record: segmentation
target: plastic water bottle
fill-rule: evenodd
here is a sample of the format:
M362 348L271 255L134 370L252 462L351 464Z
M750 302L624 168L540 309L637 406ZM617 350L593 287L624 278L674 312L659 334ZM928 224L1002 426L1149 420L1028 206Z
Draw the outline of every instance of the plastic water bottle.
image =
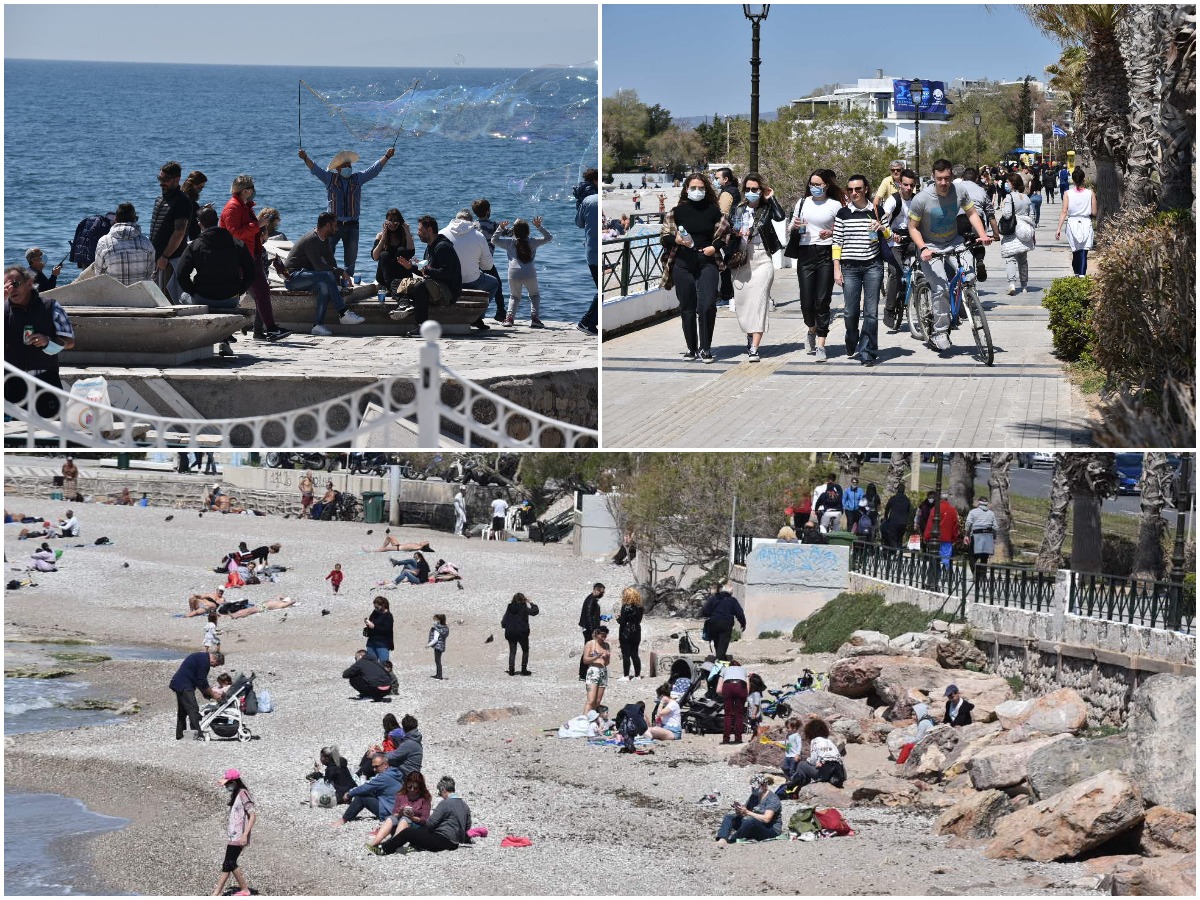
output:
M683 241L687 241L690 237L687 231L683 226L678 226L678 240Z
M384 305L386 301L386 289L381 286L378 292L378 302L382 305Z

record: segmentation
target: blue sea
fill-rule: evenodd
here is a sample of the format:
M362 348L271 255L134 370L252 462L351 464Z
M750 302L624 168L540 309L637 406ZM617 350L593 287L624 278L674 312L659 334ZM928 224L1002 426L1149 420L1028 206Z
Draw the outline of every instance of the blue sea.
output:
M95 874L79 851L79 839L88 835L123 828L128 821L90 811L79 799L53 794L4 792L4 891L6 895L108 894L111 889L98 884ZM4 728L7 735L113 724L121 720L113 712L101 710L73 710L64 705L73 700L104 693L86 681L65 679L47 680L4 678ZM114 659L177 659L178 651L149 647L29 645L18 645L24 654L36 653L46 658L35 661L41 664L54 662L47 654L56 650L80 650L109 656Z
M123 200L135 203L144 233L148 233L160 166L170 159L209 176L201 201L223 207L234 175L247 172L255 178L257 208L274 205L282 214L281 229L294 240L311 230L326 205L325 189L297 156L299 142L322 168L338 150L354 150L361 158L357 171L378 160L396 138L396 154L378 177L364 186L358 274L374 276L369 247L389 207L398 207L414 229L419 215L432 214L442 226L480 196L491 200L494 221L541 216L555 240L538 251L539 281L545 317L572 321L584 313L594 293L571 197L556 184L564 173L596 165L596 101L584 112L577 103L570 115L554 106L564 90L523 90L530 80L527 70L450 68L436 69L226 66L5 60L4 261L21 264L26 247L41 246L50 266L66 255L78 221L89 215L111 211ZM367 136L362 124L375 124L375 134L359 141L327 103L299 85L301 79L344 111L355 132ZM596 69L581 69L566 90L596 85ZM441 133L427 123L454 103L456 113ZM59 281L72 281L79 273L68 260ZM385 107L416 82L419 87L406 99ZM493 96L493 85L516 85ZM379 123L404 129L399 136Z

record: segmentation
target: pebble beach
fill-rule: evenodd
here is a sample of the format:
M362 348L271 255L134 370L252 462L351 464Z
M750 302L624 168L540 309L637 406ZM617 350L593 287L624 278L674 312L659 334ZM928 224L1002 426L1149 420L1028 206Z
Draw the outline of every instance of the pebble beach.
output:
M280 583L246 587L241 595L258 602L283 594L301 601L291 609L220 622L227 669L256 672L256 686L271 693L276 711L248 719L257 739L246 743L174 741L175 697L166 687L177 661L123 659L71 667L114 701L138 700L139 711L114 725L6 737L5 790L56 793L80 799L94 812L129 819L129 826L78 840L98 879L90 893L209 894L220 869L227 809L217 779L225 768L238 767L258 803L259 821L242 861L253 889L264 894L360 895L713 894L1083 894L1066 883L1084 872L1082 865L995 861L930 834L933 811L876 807L843 808L856 835L807 843L780 841L718 849L712 837L727 806L700 808L695 801L709 792L744 801L752 769L726 764L736 747L719 747L719 736L692 736L633 757L547 733L583 710L584 688L577 680L579 605L595 580L607 584L606 613L630 581L629 569L574 554L570 546L471 541L422 528L391 528L400 541L426 541L464 574L462 591L453 583L379 588L392 571L387 554L362 552L381 543L386 525L207 514L186 510L76 505L84 536L51 543L66 548L58 571L5 595L5 640L68 639L177 649L179 659L200 649L204 618L179 618L190 592L214 590L224 579L211 569L242 539L252 546L282 542ZM322 745L336 744L354 769L364 751L381 737L380 721L387 712L420 720L427 782L450 774L489 836L453 853L374 857L363 846L372 825L365 817L340 829L329 827L337 813L309 806L307 774ZM357 702L341 674L362 644L362 620L377 592L388 597L397 622L394 661L401 689L390 705ZM832 657L804 656L788 640L739 641L733 649L773 686L796 676L804 665L824 670ZM530 678L509 678L500 616L514 591L526 593L542 611L532 622ZM652 705L655 679L620 682L619 654L615 653L606 703L613 711L639 698ZM432 614L445 612L451 629L444 661L447 680L436 682L426 641ZM854 777L892 767L881 744L850 745L845 764ZM671 650L670 632L700 622L648 617L643 626L643 666L654 647ZM4 530L9 579L40 542L16 540L18 525ZM50 518L66 510L62 502L8 495L5 506ZM337 598L323 577L339 562L347 577ZM501 849L504 835L529 837L529 848ZM459 724L471 712L491 711L492 721Z

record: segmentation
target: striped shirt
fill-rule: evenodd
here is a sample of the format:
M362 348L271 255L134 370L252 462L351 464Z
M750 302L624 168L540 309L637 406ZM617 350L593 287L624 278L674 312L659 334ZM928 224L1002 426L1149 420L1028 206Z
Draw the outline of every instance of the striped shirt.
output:
M321 169L315 164L309 165L310 172L324 184L327 190L329 202L328 211L333 213L339 222L355 222L359 220L361 201L361 186L378 175L386 162L386 158L382 158L362 172L353 172L348 180L333 172Z
M869 205L861 209L849 205L839 209L834 220L832 253L833 259L851 262L870 262L879 258L878 233L871 225L875 220L875 210Z

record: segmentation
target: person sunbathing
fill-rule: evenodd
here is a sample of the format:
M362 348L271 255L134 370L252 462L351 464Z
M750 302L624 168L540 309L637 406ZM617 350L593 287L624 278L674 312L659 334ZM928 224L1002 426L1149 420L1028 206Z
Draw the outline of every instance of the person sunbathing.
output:
M205 616L212 612L232 618L242 618L266 611L271 611L289 608L297 603L293 598L283 596L267 601L261 607L246 599L234 601L224 600L224 588L218 588L214 594L194 594L189 597L189 612L183 614L184 617Z
M434 581L440 582L461 581L462 577L458 568L454 565L442 559L438 559L435 568Z
M411 552L415 551L430 552L435 552L427 541L423 542L416 542L402 543L388 533L384 539L383 545L378 548L363 548L363 552L385 552L394 551Z

